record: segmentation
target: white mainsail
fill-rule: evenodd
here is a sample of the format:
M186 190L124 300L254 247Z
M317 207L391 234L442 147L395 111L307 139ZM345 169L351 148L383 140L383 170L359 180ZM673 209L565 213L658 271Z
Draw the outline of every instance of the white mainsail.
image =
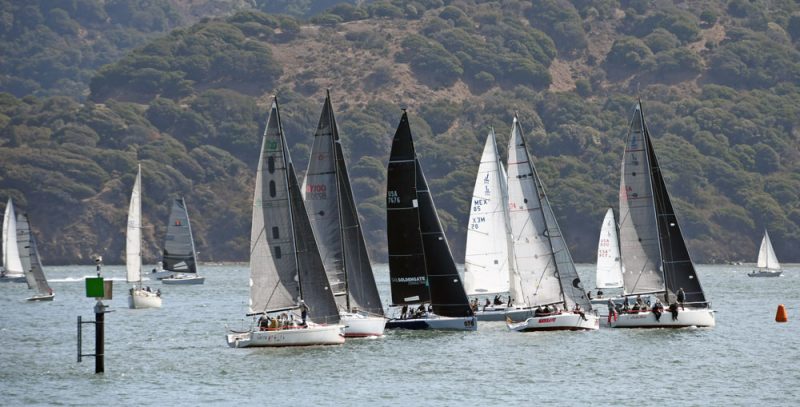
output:
M780 264L778 261L772 245L768 234L766 230L762 239L757 262L757 267L766 269L775 270L780 270L781 268Z
M17 240L17 225L16 216L12 199L9 198L5 211L3 223L2 239L4 277L13 278L23 277L23 267L20 259L19 248Z
M497 150L495 134L493 128L488 135L482 155L473 192L467 236L464 272L464 283L467 295L485 295L509 292L513 261L510 261L510 232L507 199L507 182L506 175ZM516 298L522 297L515 294Z
M597 251L596 280L595 284L598 289L607 288L622 288L623 284L623 275L621 263L619 244L616 221L614 216L613 209L609 208L604 218L600 234Z
M543 192L540 188L516 117L515 116L509 143L507 168L508 174L508 205L514 255L514 270L510 292L516 303L524 303L530 306L542 305L563 302L556 264L542 205Z
M128 283L141 282L141 266L142 262L141 255L141 166L139 163L136 179L132 191L128 215L126 234L126 268L127 270L126 279Z

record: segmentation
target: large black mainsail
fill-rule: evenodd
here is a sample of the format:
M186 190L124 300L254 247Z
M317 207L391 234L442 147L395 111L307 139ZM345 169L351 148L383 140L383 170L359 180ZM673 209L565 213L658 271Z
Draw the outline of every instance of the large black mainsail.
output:
M410 304L431 302L435 314L451 317L461 317L473 315L446 238L440 223L421 165L417 159L407 115L404 111L393 140L387 176L387 227L391 291L393 304Z
M329 94L327 92L325 101L314 138L303 190L307 212L313 227L328 278L339 307L349 311L356 309L363 310L379 315L383 315L383 311L361 227L346 166L343 150Z
M196 252L189 218L185 202L183 198L174 199L170 214L162 257L162 268L165 270L184 273L197 273L196 258Z
M660 169L639 101L636 106L627 137L623 161L619 200L620 210L620 242L622 255L624 288L625 294L664 293L664 300L668 303L675 299L675 293L682 287L686 294L686 302L705 303L706 299L687 249Z

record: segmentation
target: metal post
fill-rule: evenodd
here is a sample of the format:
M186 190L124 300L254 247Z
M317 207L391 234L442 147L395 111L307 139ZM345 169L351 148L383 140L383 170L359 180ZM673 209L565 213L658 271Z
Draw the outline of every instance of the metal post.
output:
M105 307L99 299L95 306L95 315L96 327L95 331L96 335L95 343L96 347L95 354L95 373L104 373L104 319Z
M79 315L77 318L78 337L77 340L77 362L80 363L82 358L82 317Z

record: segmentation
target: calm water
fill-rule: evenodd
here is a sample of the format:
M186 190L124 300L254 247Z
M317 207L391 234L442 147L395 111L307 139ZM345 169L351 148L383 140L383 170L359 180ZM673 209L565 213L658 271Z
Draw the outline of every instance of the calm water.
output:
M106 315L106 374L95 375L92 357L76 364L76 316L93 319L93 300L84 297L83 276L94 274L91 266L47 267L46 272L57 295L53 303L24 303L30 293L23 284L0 284L0 343L0 405L47 404L72 405L165 404L180 405L254 403L258 405L480 405L484 404L511 405L728 405L797 405L800 393L800 266L788 266L782 278L747 278L748 266L703 266L698 270L705 289L718 313L715 329L651 330L602 330L594 332L511 333L500 323L480 323L478 332L390 332L382 339L349 340L344 346L282 349L229 349L224 341L225 324L237 329L250 322L242 316L246 312L248 271L246 265L205 266L206 285L176 287L150 282L164 292L164 308L153 310L128 310L122 266L106 266L103 275L114 279L116 298L108 303L114 312ZM383 299L388 298L388 270L383 264L376 271ZM93 353L94 326L85 325L83 353ZM773 321L779 303L787 305L790 323L778 324ZM588 286L593 286L593 264L578 267Z

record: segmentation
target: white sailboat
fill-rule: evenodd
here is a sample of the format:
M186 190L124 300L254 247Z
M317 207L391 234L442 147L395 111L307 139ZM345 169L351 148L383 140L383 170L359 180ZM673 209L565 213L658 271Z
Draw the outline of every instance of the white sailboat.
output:
M509 329L520 332L556 330L599 330L599 320L591 305L582 286L573 261L539 177L529 154L518 120L515 115L513 122L508 152L508 203L513 247L513 269L511 291L514 300L529 306L529 317L522 321L516 321L509 317L506 322Z
M493 128L488 135L481 158L473 193L466 243L464 273L464 285L467 295L472 296L477 319L481 321L503 321L507 318L520 319L530 312L525 304L496 304L488 299L486 304L479 302L477 297L498 297L511 291L510 281L514 272L508 209L507 184L507 174L500 160L500 156L497 150L495 133Z
M354 199L329 92L326 92L326 97L314 138L307 171L302 190L306 208L329 281L340 312L341 321L345 326L345 337L370 337L383 335L386 320L374 277Z
M401 329L424 330L431 329L477 331L477 320L471 307L439 219L423 170L416 153L407 115L404 111L393 139L387 174L387 231L390 284L393 305L401 309L386 324L386 329Z
M22 264L21 262L17 239L17 220L12 199L9 197L4 213L2 235L3 269L0 275L0 281L9 282L22 282L26 281Z
M636 106L629 128L622 162L619 201L620 222L619 236L623 267L623 288L625 296L654 296L669 306L670 311L662 315L647 307L637 310L624 310L616 319L610 318L610 326L615 328L710 327L715 326L715 315L706 299L684 241L658 162L639 101Z
M781 266L776 256L767 231L765 229L760 248L756 267L758 268L747 274L751 277L779 277L782 273Z
M161 263L163 270L173 273L162 279L162 283L170 285L192 285L204 283L205 277L199 276L197 272L196 251L190 222L184 198L176 198L173 202L169 219Z
M135 182L132 191L129 208L126 232L126 281L133 284L129 291L128 303L130 308L134 309L151 308L160 308L162 304L160 292L152 292L148 287L143 289L141 268L142 264L141 251L141 223L142 219L141 212L141 166L139 163Z
M623 288L623 274L616 220L614 216L613 208L609 208L605 216L603 221L599 238L597 253L596 274L595 284L597 291L597 296L591 299L591 303L599 305L606 304L608 299L613 297L608 295L607 290L611 289L614 290Z
M281 124L277 100L274 99L262 142L256 176L251 232L250 263L250 300L248 316L261 316L248 331L228 331L225 339L230 347L267 347L342 344L344 340L344 325L340 324L339 314L303 201Z
M29 289L36 289L38 293L26 299L28 301L52 301L54 298L54 293L48 283L44 273L35 238L31 230L28 215L23 213L17 216L17 241L20 254L20 258Z

